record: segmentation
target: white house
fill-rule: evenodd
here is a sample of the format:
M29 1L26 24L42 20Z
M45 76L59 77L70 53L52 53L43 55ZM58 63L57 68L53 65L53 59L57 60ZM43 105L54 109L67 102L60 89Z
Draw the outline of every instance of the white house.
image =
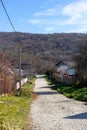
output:
M68 82L72 83L73 81L72 82L73 78L72 76L75 76L75 69L71 69L67 64L61 61L57 63L56 66L56 70L61 82L65 82L68 83Z
M60 75L66 75L68 71L69 67L63 62L61 61L56 64L57 69L57 73Z

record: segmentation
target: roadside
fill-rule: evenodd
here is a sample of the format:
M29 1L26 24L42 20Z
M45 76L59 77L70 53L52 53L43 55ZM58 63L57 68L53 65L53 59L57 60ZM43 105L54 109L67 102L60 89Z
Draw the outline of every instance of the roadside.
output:
M57 90L59 92L69 98L70 98L82 101L87 101L87 85L83 84L79 84L78 82L74 84L68 84L60 82L57 81L50 78L47 78L47 80L49 84L50 86L50 84L54 84L55 85L51 88Z
M32 99L33 98L32 95L33 88L34 84L26 83L25 85L24 83L21 94L20 96L18 91L17 93L16 91L15 95L11 96L13 95L7 95L7 94L0 96L0 130L27 130L27 129L29 126L31 121L29 113ZM32 79L32 83L34 83L34 80L36 79Z
M37 99L33 101L31 108L32 123L32 127L31 130L86 130L87 128L87 107L85 102L76 101L71 99L69 99L64 96L56 91L51 89L52 86L48 85L45 79L40 77L36 79L35 84L34 93L38 95L39 95Z

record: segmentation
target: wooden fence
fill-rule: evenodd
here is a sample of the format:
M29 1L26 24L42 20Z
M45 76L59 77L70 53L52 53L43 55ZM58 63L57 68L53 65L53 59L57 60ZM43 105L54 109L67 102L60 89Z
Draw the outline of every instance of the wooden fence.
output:
M14 91L15 87L14 79L13 75L8 75L10 76L4 76L4 78L0 78L0 96L1 94L12 93L10 92Z
M52 76L52 78L59 82L63 82L67 84L74 84L76 81L76 77L74 76L67 75L63 75L61 76L56 73L53 73Z

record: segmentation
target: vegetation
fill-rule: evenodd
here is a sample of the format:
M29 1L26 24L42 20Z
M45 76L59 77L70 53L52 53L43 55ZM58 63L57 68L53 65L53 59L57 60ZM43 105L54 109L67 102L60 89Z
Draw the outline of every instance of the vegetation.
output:
M81 88L73 86L74 85L70 85L62 84L63 85L58 85L57 87L57 91L64 94L66 96L70 98L72 98L83 101L87 101L87 86L84 86L83 88L83 84Z
M22 33L18 33L18 36L22 44L22 62L24 63L28 62L32 62L32 64L36 70L34 71L40 71L44 69L44 70L48 68L48 67L54 65L56 61L57 62L61 60L62 61L68 61L72 62L72 55L76 54L77 52L78 46L82 44L84 39L86 39L87 38L87 34L75 33L64 33L46 34L40 34ZM5 53L8 59L9 58L11 61L12 66L18 67L19 62L19 55L18 51L19 47L19 41L17 37L16 37L14 33L10 33L2 32L0 34L0 49L4 51L4 55Z
M84 41L82 45L81 43L80 47L79 45L78 48L77 53L78 51L77 55L74 56L74 60L76 65L75 67L76 67L78 79L81 81L79 82L82 82L86 84L87 84L87 41Z
M6 95L2 95L0 98L0 130L26 130L29 126L30 121L31 121L29 117L29 112L30 106L32 99L32 94L33 86L35 85L27 83L25 84L24 85L22 91L21 96L18 96L18 92L15 93L15 97L13 94L13 96L9 95L11 96L4 94ZM34 84L34 79L32 81Z
M53 84L55 85L51 88L54 89L55 89L59 92L70 98L77 99L75 100L87 101L87 85L85 85L78 83L74 85L70 85L62 83L60 83L54 80L52 80L48 78L47 79L49 84Z

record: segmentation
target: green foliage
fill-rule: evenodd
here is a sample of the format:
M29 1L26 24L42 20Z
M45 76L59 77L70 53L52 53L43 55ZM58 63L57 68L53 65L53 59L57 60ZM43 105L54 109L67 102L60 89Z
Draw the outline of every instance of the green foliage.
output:
M30 120L28 116L29 114L29 110L32 99L32 90L34 85L32 84L27 83L27 85L26 83L23 87L21 96L14 96L2 95L0 98L0 130L23 130L21 129L26 130L29 124Z
M80 88L82 87L77 87L77 88L71 85L72 86L64 85L66 86L63 85L59 87L57 87L57 91L59 91L59 92L64 94L66 96L70 98L73 98L78 100L87 101L87 87L84 87Z
M83 101L87 101L87 85L82 84L78 81L75 85L70 85L66 84L59 82L61 83L54 81L56 80L52 80L48 78L47 79L47 80L49 84L53 84L53 89L55 89L59 92L70 98L71 98Z

